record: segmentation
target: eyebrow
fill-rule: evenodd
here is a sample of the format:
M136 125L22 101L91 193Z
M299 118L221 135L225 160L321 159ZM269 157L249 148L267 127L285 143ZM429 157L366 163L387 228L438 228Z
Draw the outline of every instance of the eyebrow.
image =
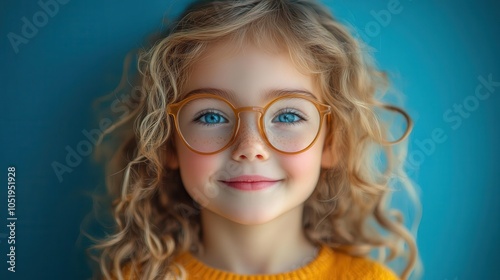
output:
M275 98L286 95L293 94L300 94L305 96L310 97L318 101L318 98L308 91L303 89L273 89L264 92L264 98L266 101ZM186 98L192 95L206 93L217 95L222 97L228 100L236 100L236 94L234 91L222 89L214 88L200 88L190 91L183 97Z

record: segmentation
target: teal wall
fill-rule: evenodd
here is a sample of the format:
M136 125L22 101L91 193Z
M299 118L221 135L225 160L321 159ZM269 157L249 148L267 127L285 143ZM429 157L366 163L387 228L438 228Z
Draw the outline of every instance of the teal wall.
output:
M90 105L95 98L111 91L119 82L123 59L128 51L145 44L149 35L161 29L163 16L177 13L187 4L183 1L145 1L49 0L33 1L3 1L0 5L0 72L1 177L4 182L0 192L0 279L86 279L90 277L83 253L84 240L80 234L80 224L92 206L88 195L102 180L102 172L93 168L88 151L94 147L85 133L99 128ZM499 200L499 158L500 62L500 5L493 1L465 1L395 0L373 1L325 1L339 18L354 29L361 38L368 42L379 66L389 72L396 88L406 94L405 103L416 124L411 138L408 165L412 179L418 184L424 210L418 240L425 269L424 279L491 279L500 274L497 253L500 249L498 238ZM8 237L7 218L7 166L16 167L16 273L7 272ZM66 165L69 169L58 177L53 168L54 161ZM42 3L55 3L45 11Z

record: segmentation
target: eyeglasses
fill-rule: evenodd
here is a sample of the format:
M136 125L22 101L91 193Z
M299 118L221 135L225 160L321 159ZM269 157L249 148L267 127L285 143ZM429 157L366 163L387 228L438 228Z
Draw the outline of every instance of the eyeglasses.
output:
M258 124L260 135L269 146L280 152L288 154L294 154L302 152L311 147L316 140L320 132L324 116L331 113L330 106L322 104L311 98L298 94L292 94L281 96L271 101L264 107L244 107L236 108L227 100L217 95L211 94L196 94L176 103L167 106L167 113L173 116L176 129L180 137L191 150L198 153L207 155L217 153L229 147L235 140L240 127L240 113L247 111L259 113Z

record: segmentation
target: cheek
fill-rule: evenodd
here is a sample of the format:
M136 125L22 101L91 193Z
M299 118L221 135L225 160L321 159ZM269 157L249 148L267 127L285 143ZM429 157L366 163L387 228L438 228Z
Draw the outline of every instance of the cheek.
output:
M179 166L182 179L186 187L196 185L210 177L217 165L214 156L208 156L200 155L185 148L180 148L178 154L179 158Z
M190 150L182 144L184 146L178 148L178 158L181 177L184 187L194 201L195 201L202 207L206 207L212 198L217 195L216 190L210 188L211 184L209 182L212 177L216 172L218 164L215 156L208 156L200 155Z
M190 150L184 143L182 139L176 134L175 140L175 144L177 151L177 156L179 164L180 171L185 183L184 178L190 178L199 174L205 174L210 171L210 166L212 166L213 161L212 156L206 156L198 154Z
M289 177L296 181L300 181L302 183L310 182L315 186L319 176L321 160L321 150L313 147L305 152L294 155L288 156L281 160L281 166L287 173Z

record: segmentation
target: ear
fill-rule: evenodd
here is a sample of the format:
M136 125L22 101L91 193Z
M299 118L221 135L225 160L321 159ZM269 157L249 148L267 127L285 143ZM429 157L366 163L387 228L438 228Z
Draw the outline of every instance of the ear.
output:
M322 153L321 163L321 167L325 169L330 169L334 168L337 164L339 159L338 156L339 155L336 151L335 139L334 138L333 133L329 133L325 140Z
M175 146L175 142L173 139L169 139L167 144L164 147L163 155L164 161L164 166L167 167L172 170L175 170L179 168L179 162L178 157Z

